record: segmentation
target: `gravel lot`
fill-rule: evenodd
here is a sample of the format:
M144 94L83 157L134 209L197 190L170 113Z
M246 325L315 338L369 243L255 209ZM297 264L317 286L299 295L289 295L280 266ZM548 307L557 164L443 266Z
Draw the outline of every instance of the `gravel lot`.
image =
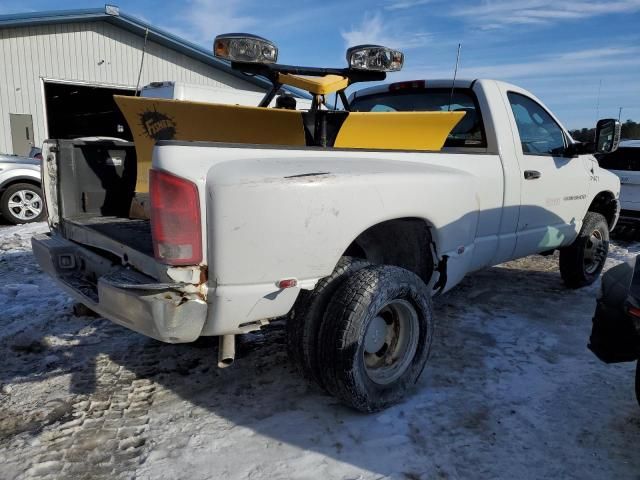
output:
M284 328L279 322L240 341L236 365L223 371L216 369L216 342L209 340L178 346L160 344L98 318L72 316L72 302L38 269L30 249L29 236L47 229L44 224L0 229L0 478L284 479L328 478L347 479L448 479L489 478L640 479L640 411L633 393L633 364L604 366L586 349L597 286L575 291L566 290L560 281L556 257L531 257L492 268L467 278L460 286L436 301L437 329L431 361L412 395L402 404L376 415L362 415L344 408L299 377L288 362L284 346ZM608 267L640 251L638 243L613 244Z

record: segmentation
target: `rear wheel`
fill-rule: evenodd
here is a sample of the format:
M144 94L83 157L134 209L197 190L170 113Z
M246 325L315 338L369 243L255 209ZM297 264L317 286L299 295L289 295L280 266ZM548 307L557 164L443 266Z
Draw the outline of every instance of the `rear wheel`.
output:
M8 187L2 195L0 199L0 210L4 218L9 222L13 224L21 224L34 222L43 220L45 215L44 200L43 194L41 188L35 185L24 183L18 183Z
M369 265L367 261L358 258L342 257L339 261L331 275L319 280L313 291L302 291L287 321L287 349L289 357L305 377L314 381L322 387L322 380L319 372L320 368L318 363L317 350L318 334L330 300L342 283L353 273Z
M364 412L374 412L385 408L401 400L407 391L418 379L427 361L433 336L433 319L429 289L418 276L408 270L391 266L371 266L360 270L350 276L338 290L330 303L328 311L320 330L319 343L319 356L322 366L321 374L326 389L347 405Z
M603 215L593 212L587 212L582 228L577 238L570 246L560 249L559 267L562 279L569 288L578 288L592 284L600 275L607 257L609 246L609 234L608 223Z

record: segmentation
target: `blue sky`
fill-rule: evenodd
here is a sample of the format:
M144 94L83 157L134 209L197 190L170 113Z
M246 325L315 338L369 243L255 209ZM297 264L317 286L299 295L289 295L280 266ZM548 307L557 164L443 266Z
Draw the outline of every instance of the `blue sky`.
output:
M389 81L416 78L449 78L452 74L457 44L462 43L460 78L494 78L512 82L530 90L544 101L569 128L594 126L596 120L598 93L600 89L599 117L618 117L618 107L623 106L622 120L630 118L640 122L640 0L461 0L341 0L306 1L264 0L191 0L173 1L151 0L115 1L121 10L208 47L216 33L247 31L264 36L278 43L281 63L295 63L316 66L343 66L346 46L360 43L377 43L400 48L405 52L405 69L389 76ZM61 0L54 2L38 0L0 0L0 13L71 8L102 7L104 2Z

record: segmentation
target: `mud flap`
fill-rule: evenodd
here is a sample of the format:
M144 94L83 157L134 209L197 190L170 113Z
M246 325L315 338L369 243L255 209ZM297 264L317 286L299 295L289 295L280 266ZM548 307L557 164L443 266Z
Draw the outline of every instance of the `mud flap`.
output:
M612 268L602 277L602 294L597 303L590 339L589 348L600 360L607 363L628 362L638 360L640 356L640 319L628 313L630 307L637 307L640 303L640 298L633 294L640 288L640 272L636 272L636 263L635 259Z

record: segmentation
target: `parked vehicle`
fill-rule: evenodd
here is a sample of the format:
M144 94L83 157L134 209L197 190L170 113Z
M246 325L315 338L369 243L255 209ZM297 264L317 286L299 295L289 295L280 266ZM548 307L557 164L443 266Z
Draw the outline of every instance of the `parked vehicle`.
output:
M258 104L264 96L263 93L244 90L233 89L204 85L189 84L184 82L165 81L163 82L153 82L143 87L141 91L141 96L149 98L161 98L199 102L237 105L254 106ZM295 99L298 109L308 109L310 106L310 102L307 98L297 97ZM275 105L272 101L270 106Z
M423 371L430 351L434 325L430 296L450 290L470 272L526 255L560 250L560 275L571 289L596 281L607 256L609 233L618 219L618 178L600 167L591 153L615 150L620 127L613 119L598 122L596 147L574 142L561 124L537 98L522 88L492 80L456 81L452 98L451 82L403 82L360 92L349 103L344 88L358 81L384 80L385 72L401 68L402 53L375 46L354 47L348 51L348 69L321 69L274 64L273 48L262 39L231 37L215 40L215 53L231 60L234 68L271 79L275 85L260 103L268 106L283 83L308 90L314 97L310 112L189 103L158 99L123 97L115 98L134 132L135 143L52 140L45 143L45 189L51 233L33 238L33 249L39 264L78 300L112 321L167 343L191 342L201 336L220 336L219 366L233 362L235 336L261 328L273 318L287 316L288 352L304 373L344 403L362 411L376 411L398 401ZM142 215L130 216L131 199L145 189L153 149L149 178L150 222ZM336 92L346 110L326 110L323 96Z
M606 363L636 362L635 392L637 400L640 406L640 267L636 258L630 261L622 263L610 269L603 275L601 291L593 320L593 325L589 347L599 359Z
M628 140L620 142L618 150L604 154L598 156L598 160L601 167L610 171L620 178L621 186L620 198L621 210L619 222L621 226L625 226L637 228L640 223L640 140Z
M0 212L4 220L13 224L27 223L44 220L45 215L44 202L44 197L41 189L40 160L16 155L0 154Z
M42 161L42 152L41 148L37 147L32 147L30 150L28 157L31 158Z

